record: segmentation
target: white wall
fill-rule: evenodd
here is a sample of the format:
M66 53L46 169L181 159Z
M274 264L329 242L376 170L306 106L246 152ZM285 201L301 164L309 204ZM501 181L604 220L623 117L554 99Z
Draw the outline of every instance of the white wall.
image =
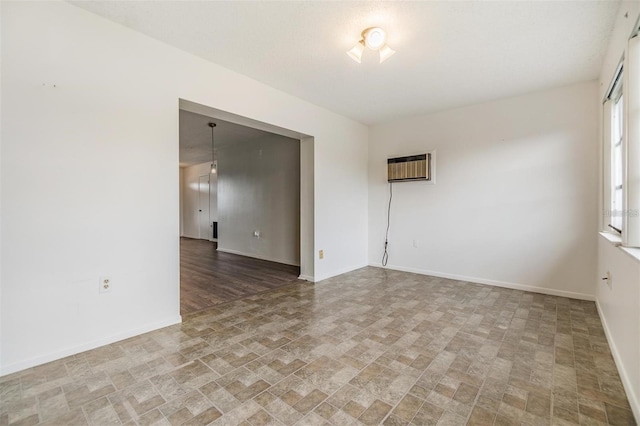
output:
M179 237L178 102L180 98L314 136L314 251L325 249L325 259L314 264L315 279L324 278L367 264L367 127L91 14L72 5L56 2L2 2L2 95L1 209L2 373L14 371L148 330L179 321ZM98 277L111 273L115 289L107 295L98 295Z
M2 92L2 80L3 82L2 73L2 58L3 56L2 51L3 49L2 32L0 27L0 95ZM2 316L0 313L0 376L2 373L2 328L3 330L2 321ZM0 160L0 224L2 222L2 174L2 163ZM2 244L0 243L0 309L2 306L2 300L1 296L2 292L1 280L2 274ZM1 119L0 121L0 153L2 153L2 138L3 132ZM0 242L2 241L2 226L0 225ZM2 21L2 7L0 7L0 24ZM2 110L1 106L2 102L0 100L0 117L2 117Z
M373 127L371 132L369 171L369 259L371 264L378 265L382 256L388 197L386 178L386 158L436 150L436 185L421 182L395 183L391 218L389 267L429 274L593 300L593 277L595 273L597 214L597 188L596 85L591 82L418 117L412 117ZM414 238L419 248L412 247Z
M301 255L300 262L300 278L313 282L313 277L315 253L312 235L314 235L309 231L314 229L314 215L307 214L308 206L313 206L314 192L314 181L308 177L314 175L314 163L313 159L314 141L312 137L308 137L300 139L300 251ZM308 253L309 251L313 254L312 258L301 254Z
M199 231L199 223L198 219L199 213L199 180L200 176L209 176L210 181L209 188L209 216L211 222L218 220L217 197L217 174L210 174L211 166L211 162L208 162L197 165L181 168L184 177L181 188L182 194L181 208L182 212L183 223L182 227L183 231L182 236L196 239L200 238ZM212 239L212 227L209 234L205 239Z
M637 421L640 421L640 265L640 261L633 258L621 248L615 246L604 237L600 237L598 247L598 274L594 276L598 309L601 318L630 403ZM600 152L602 157L604 144L602 137L602 102L619 63L625 51L628 39L640 13L640 4L636 1L624 1L621 5L600 76L598 101L599 111L598 115ZM612 275L611 288L604 284L601 278L608 272ZM602 167L601 166L600 193L602 198ZM602 199L600 198L600 212L604 212Z
M179 220L180 236L184 236L184 219L183 215L184 207L184 168L180 166L179 171Z
M219 169L218 192L219 218L219 239L218 250L293 265L300 265L300 141L273 135L240 143L220 145L219 149L218 164ZM259 239L253 236L254 230L260 233Z
M640 262L600 235L598 247L598 253L597 306L615 359L630 403L638 419L638 397L640 389L640 311L639 307L640 295ZM600 278L606 276L609 271L611 278L611 288Z

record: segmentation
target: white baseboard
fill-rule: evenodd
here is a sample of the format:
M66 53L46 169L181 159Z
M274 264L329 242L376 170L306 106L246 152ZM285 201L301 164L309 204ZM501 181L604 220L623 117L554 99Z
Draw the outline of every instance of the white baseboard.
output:
M365 264L361 264L348 267L340 269L340 270L333 271L327 274L318 276L318 275L314 276L315 280L314 282L317 282L330 278L349 272L368 266L366 263Z
M292 262L288 260L279 259L267 256L259 255L251 253L248 253L236 250L224 248L218 246L217 251L249 257L283 264L295 266L300 266L299 263Z
M371 263L370 266L424 275L470 282L480 284L512 289L543 294L590 301L595 301L595 296L581 293L572 292L541 287L523 284L512 283L468 276L459 275L427 270L390 265L384 267L379 263Z
M602 323L606 338L610 347L613 358L617 368L630 405L635 418L636 422L640 424L640 403L638 397L635 393L628 375L618 351L616 343L613 339L606 318L603 314L599 301L596 297L596 305L599 317Z
M135 336L169 326L181 323L183 318L179 315L165 320L156 322L99 339L61 350L38 356L7 365L0 366L0 376L2 376L16 372L53 361L85 351L93 349Z
M303 280L314 283L315 281L313 276L303 275L299 275L298 279Z

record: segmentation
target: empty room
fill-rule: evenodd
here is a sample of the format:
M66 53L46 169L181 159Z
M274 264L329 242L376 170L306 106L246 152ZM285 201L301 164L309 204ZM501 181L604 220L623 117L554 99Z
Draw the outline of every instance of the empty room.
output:
M0 425L625 425L637 425L640 417L640 2L619 0L350 2L304 1L0 1Z

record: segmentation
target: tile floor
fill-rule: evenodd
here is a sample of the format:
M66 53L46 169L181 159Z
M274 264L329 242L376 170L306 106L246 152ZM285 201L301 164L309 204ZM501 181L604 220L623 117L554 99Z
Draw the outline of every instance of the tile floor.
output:
M173 326L0 378L0 425L26 424L77 425L83 424L198 425L328 424L333 425L383 424L388 425L506 425L635 424L599 320L594 303L372 268L366 268L315 284L300 283L233 302L186 317L182 325Z

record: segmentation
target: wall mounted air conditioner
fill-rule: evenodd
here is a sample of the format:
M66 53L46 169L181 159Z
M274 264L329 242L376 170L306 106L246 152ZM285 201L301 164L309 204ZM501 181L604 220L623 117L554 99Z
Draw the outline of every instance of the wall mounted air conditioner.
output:
M422 154L409 156L390 158L387 161L387 174L388 182L421 181L431 181L432 179L431 153Z

